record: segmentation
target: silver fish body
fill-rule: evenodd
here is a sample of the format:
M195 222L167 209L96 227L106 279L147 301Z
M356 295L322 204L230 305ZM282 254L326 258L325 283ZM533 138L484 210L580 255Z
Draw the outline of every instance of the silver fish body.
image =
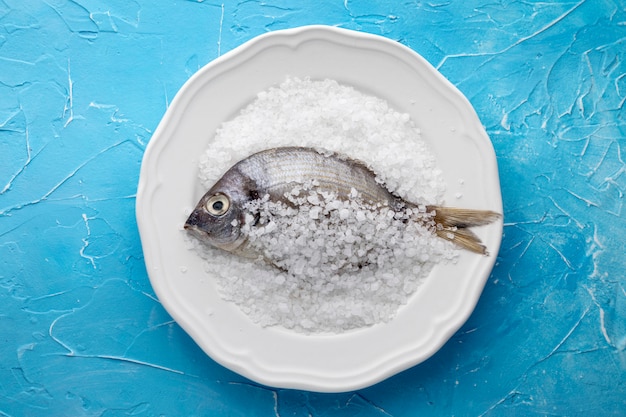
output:
M418 207L414 204L406 201L387 190L377 178L376 174L362 162L327 151L302 147L279 147L258 152L240 161L230 168L200 200L186 222L184 227L201 239L216 247L247 257L255 257L259 254L249 252L246 243L246 237L241 230L247 218L245 208L250 202L263 198L291 205L286 196L298 185L313 183L318 191L333 193L338 199L345 200L356 191L364 203L374 206L386 206L397 212ZM486 249L468 227L487 224L501 216L491 211L462 209L428 206L421 209L431 213L434 234L474 252L486 254Z

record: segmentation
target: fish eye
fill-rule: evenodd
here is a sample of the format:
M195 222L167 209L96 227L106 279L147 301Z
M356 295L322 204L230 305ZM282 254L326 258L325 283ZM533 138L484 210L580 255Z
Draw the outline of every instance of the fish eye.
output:
M218 216L222 216L228 211L230 206L230 202L227 196L223 194L215 194L209 198L205 204L205 208L211 215Z

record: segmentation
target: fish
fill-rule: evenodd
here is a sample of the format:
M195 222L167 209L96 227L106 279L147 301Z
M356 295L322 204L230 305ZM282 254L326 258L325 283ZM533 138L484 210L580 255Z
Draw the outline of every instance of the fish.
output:
M383 208L399 213L421 213L420 216L404 216L410 220L427 222L433 234L462 248L477 254L488 255L487 248L470 228L489 224L501 218L501 214L493 211L419 204L408 201L388 189L377 174L364 162L336 152L310 147L287 146L267 149L253 154L234 164L200 199L184 224L184 228L200 240L214 247L248 258L254 258L259 255L248 243L248 235L241 230L246 225L254 227L254 222L259 220L250 217L246 208L252 202L263 199L275 202L281 202L288 206L294 206L294 200L289 198L295 187L304 184L313 184L318 192L327 193L341 200L347 200L356 195L365 203L372 207Z

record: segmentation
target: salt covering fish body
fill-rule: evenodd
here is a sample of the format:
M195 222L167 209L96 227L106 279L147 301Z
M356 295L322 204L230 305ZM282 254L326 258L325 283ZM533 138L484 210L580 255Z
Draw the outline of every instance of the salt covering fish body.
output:
M346 156L324 150L304 147L278 147L258 152L236 163L202 197L185 223L185 228L195 234L199 239L219 248L245 257L254 258L267 255L257 246L250 244L250 230L258 226L267 226L267 220L260 221L259 206L255 202L272 202L294 210L307 206L319 204L320 198L326 202L355 200L363 207L378 211L387 209L391 216L404 221L417 221L422 223L438 236L476 253L487 254L486 248L468 228L489 223L500 217L498 213L489 211L418 205L404 200L386 189L381 179L364 163ZM308 207L309 216L319 216L321 209L312 210ZM299 193L311 191L304 199Z

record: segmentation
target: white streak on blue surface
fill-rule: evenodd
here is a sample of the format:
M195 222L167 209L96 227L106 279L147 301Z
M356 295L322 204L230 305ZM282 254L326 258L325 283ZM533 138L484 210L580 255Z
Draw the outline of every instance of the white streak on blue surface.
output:
M74 120L73 99L73 81L71 77L71 72L70 59L68 58L67 62L68 92L68 96L66 105L63 110L63 118L68 113L67 119L64 125L66 127Z
M85 226L88 235L84 238L82 238L83 243L83 247L79 250L81 257L86 258L91 264L94 269L96 269L96 265L95 263L94 256L85 255L85 251L89 245L89 238L91 235L91 231L89 225L89 219L85 213L83 213L82 216Z
M221 5L221 11L219 25L219 30L217 44L217 57L221 56L221 43L222 41L223 23L224 20L225 6L223 2Z

